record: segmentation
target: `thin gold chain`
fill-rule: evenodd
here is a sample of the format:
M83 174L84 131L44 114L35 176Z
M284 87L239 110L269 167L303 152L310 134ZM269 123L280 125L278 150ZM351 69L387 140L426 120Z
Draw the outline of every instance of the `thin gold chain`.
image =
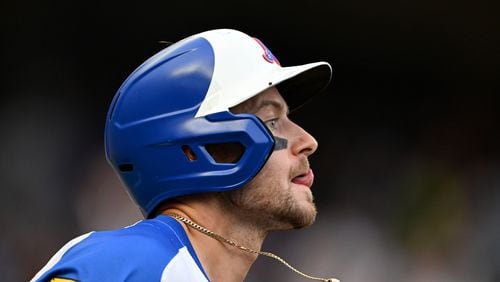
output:
M221 242L223 242L239 249L246 252L269 257L279 261L296 273L306 278L319 281L330 282L341 282L337 279L333 278L323 278L311 276L304 273L298 270L292 266L282 258L270 252L258 251L252 249L238 244L231 240L227 239L219 234L215 233L204 227L196 223L191 220L177 214L173 213L166 213L165 215L172 217L186 224L197 231Z

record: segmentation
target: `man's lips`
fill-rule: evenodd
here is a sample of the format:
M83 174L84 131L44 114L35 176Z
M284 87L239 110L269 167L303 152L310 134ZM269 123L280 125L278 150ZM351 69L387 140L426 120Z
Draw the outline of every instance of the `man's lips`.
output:
M303 185L308 186L306 187L311 187L313 183L314 179L314 175L312 170L310 168L306 173L298 176L292 179L292 182L296 184Z

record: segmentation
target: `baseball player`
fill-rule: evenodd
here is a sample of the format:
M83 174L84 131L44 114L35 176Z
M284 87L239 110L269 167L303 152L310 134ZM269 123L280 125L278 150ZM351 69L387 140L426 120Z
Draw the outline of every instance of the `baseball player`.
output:
M332 70L327 62L319 62L283 68L277 59L261 41L237 30L219 29L195 34L169 46L147 60L130 75L118 90L109 108L105 130L105 149L107 159L146 218L133 225L116 230L91 232L73 239L60 249L34 277L31 281L242 281L259 254L274 258L302 276L320 281L337 281L308 275L298 270L276 255L260 250L266 236L270 231L306 227L314 222L316 214L311 187L314 177L307 158L317 149L317 140L288 118L288 113L303 105L311 96L324 90L331 80Z

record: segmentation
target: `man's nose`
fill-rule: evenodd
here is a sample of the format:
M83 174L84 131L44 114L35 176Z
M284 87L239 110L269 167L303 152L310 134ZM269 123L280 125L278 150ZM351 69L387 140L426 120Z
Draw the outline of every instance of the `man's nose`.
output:
M313 154L317 149L318 145L318 143L315 138L306 131L303 128L296 124L293 125L297 128L296 129L294 134L294 138L292 146L292 153L295 155L304 154L305 156L309 156Z

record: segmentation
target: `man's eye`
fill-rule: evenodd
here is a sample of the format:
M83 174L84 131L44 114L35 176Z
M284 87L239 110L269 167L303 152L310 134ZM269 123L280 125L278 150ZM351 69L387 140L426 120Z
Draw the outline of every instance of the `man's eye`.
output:
M266 126L270 129L272 130L277 129L278 125L278 120L276 119L271 119L273 120L269 120L265 122Z

